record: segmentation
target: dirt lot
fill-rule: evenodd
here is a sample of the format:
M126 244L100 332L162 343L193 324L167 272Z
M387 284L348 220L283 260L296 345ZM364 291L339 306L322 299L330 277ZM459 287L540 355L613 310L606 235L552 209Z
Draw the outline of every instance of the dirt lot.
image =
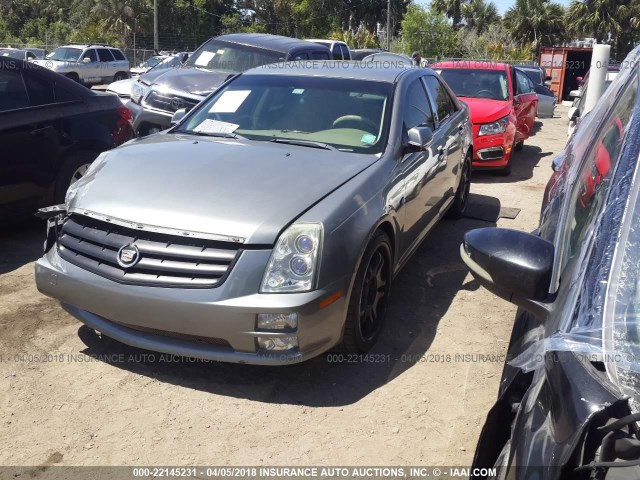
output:
M33 283L33 261L39 256L44 227L31 223L0 232L0 465L190 465L469 465L486 413L494 400L516 308L481 289L464 268L458 253L463 233L472 228L495 225L495 222L466 219L457 222L445 221L436 228L395 282L387 331L374 353L390 354L391 361L376 363L336 363L326 356L294 367L270 368L221 364L151 360L149 354L98 336L63 311L56 302L38 293ZM543 188L550 175L552 158L565 144L566 108L558 107L555 118L537 123L538 131L515 156L512 176L505 178L488 173L474 174L473 202L522 209L516 220L500 219L497 225L530 231L536 228ZM55 355L59 362L40 362L47 353ZM489 358L460 358L464 354L485 355Z

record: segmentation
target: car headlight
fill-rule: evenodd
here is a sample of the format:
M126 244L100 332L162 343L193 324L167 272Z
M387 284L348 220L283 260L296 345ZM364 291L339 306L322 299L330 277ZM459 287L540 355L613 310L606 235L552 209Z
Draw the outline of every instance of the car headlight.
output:
M508 115L494 122L481 125L479 131L478 135L486 135L499 134L504 132L509 122L509 117Z
M133 82L131 89L131 99L134 103L139 104L144 96L146 95L147 89L144 85L139 82Z
M290 226L279 238L269 260L263 279L260 291L266 293L302 292L311 290L315 288L319 259L321 252L323 229L322 224L317 223L309 224L300 223Z

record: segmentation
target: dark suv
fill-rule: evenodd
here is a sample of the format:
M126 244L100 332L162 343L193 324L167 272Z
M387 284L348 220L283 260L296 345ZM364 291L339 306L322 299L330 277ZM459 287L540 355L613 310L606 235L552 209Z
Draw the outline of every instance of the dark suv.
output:
M117 146L132 138L133 134L129 112L116 96L92 91L61 75L24 60L1 58L0 66L0 219L34 213L38 207L63 202L68 186L83 176L94 159L102 152Z
M133 115L134 128L137 134L142 136L168 128L171 124L171 118L176 111L185 108L189 110L226 81L237 74L258 66L285 61L326 60L331 59L331 52L327 47L315 43L287 37L264 34L229 34L210 39L196 50L186 63L180 67L155 73L149 72L133 86L131 101L128 105Z

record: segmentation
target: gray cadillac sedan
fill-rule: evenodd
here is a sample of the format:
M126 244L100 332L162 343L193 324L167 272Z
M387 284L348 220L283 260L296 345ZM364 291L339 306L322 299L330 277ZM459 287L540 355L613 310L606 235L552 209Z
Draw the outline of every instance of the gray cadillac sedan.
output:
M86 175L69 189L65 203L41 213L49 217L45 255L35 264L38 290L59 300L66 310L90 327L123 343L150 350L219 361L276 365L304 361L340 344L347 352L362 353L373 347L383 328L392 279L442 216L461 217L468 199L473 142L468 110L432 70L399 66L338 62L316 62L267 65L234 77L167 130L102 154L92 165Z

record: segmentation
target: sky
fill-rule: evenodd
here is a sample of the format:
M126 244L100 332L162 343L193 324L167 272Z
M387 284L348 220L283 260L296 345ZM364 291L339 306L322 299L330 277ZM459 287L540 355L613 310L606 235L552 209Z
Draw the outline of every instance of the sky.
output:
M505 13L509 8L515 4L515 0L492 0L496 5L498 8L499 12L501 15ZM559 3L565 6L567 6L570 2L570 0L555 0Z

